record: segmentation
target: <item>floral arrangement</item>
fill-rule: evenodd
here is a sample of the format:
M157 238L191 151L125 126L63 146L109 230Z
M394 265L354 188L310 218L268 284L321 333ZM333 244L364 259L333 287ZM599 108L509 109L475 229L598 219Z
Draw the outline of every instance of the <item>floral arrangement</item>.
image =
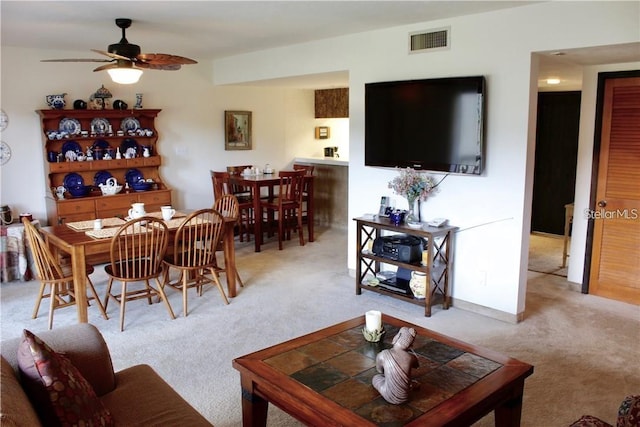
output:
M418 172L411 168L408 168L400 170L400 175L396 177L388 183L388 188L392 188L394 192L407 198L411 210L415 201L416 200L426 200L429 195L434 192L437 185L433 177Z

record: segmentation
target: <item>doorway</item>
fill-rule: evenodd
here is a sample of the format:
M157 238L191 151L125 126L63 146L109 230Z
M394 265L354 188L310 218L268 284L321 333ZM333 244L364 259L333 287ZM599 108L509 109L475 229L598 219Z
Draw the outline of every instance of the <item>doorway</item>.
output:
M570 228L566 228L566 206L572 203L574 199L577 159L581 91L563 91L561 92L539 92L536 131L536 140L530 240L528 270L537 272L567 276L567 270L563 252L566 237L568 241Z
M538 97L538 104L533 192L531 226L531 231L536 232L563 236L565 223L565 205L574 202L575 183L577 159L580 112L581 92L577 91L569 92L539 92Z

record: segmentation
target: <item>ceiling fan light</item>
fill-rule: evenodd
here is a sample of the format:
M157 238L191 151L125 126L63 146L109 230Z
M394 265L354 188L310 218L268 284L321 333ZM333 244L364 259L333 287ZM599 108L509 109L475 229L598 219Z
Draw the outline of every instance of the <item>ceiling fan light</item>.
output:
M129 68L123 68L120 67L107 70L113 82L120 84L132 84L138 82L143 72L141 69L128 67Z

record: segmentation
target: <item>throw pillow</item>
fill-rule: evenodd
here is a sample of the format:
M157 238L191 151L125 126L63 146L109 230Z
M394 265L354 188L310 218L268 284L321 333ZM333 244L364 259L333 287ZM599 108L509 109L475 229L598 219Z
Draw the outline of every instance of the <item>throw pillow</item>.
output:
M56 352L40 339L28 330L23 330L24 338L18 350L18 362L25 384L26 389L45 425L76 426L114 426L113 418L108 410L97 397L91 385L65 355Z

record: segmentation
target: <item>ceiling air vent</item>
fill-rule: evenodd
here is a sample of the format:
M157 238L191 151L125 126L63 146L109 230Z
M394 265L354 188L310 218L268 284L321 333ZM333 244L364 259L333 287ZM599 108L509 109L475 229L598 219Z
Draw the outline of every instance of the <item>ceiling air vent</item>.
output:
M423 52L436 50L449 49L449 38L450 28L442 28L442 29L423 31L410 33L409 37L410 53Z

